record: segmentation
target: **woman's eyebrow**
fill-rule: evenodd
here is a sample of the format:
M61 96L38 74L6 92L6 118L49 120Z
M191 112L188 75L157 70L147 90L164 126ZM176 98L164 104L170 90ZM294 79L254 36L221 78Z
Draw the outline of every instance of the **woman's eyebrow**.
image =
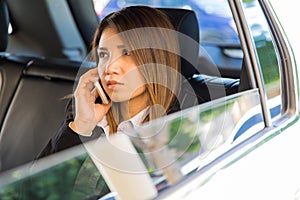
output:
M127 47L123 44L119 44L121 45L117 45L118 50L119 49L125 48ZM106 50L107 52L108 48L106 47L98 47L97 51L98 49L98 51L101 50Z
M123 44L119 45L117 45L117 48L122 49L120 48L124 48L127 47Z
M98 51L101 50L109 50L105 47L100 47L99 46Z

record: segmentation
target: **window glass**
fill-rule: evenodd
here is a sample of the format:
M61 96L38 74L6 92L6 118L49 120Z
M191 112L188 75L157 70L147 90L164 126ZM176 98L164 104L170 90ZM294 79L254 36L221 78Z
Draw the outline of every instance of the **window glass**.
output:
M254 88L222 101L217 100L191 108L175 114L153 121L137 130L129 130L124 134L116 134L109 139L102 137L84 144L84 148L77 146L60 153L53 155L47 159L42 159L16 170L3 175L0 185L0 194L3 199L12 199L20 197L24 199L98 199L109 191L106 184L116 186L110 188L117 188L123 176L129 178L120 184L129 193L130 186L138 184L129 182L137 179L137 175L149 174L150 183L157 190L158 196L161 191L191 175L199 169L203 169L215 159L230 149L235 145L243 141L264 128L264 125L258 91ZM143 169L139 165L137 158L142 163ZM134 186L135 194L139 193ZM143 190L144 185L139 190ZM127 136L131 139L126 140Z
M232 78L239 78L242 64L243 54L241 48L236 26L227 0L148 0L94 0L94 7L100 22L100 20L108 14L127 6L136 5L145 5L162 8L162 7L175 8L190 9L194 11L198 20L199 30L199 37L200 41L199 48L199 66L196 66L199 72L199 73L208 75Z
M132 5L138 5L142 4L157 7L162 7L179 8L190 9L195 11L198 18L199 25L200 29L200 37L202 42L211 43L220 43L224 44L237 45L239 44L239 39L234 21L228 4L226 0L163 0L110 0L112 1L104 0L94 0L95 10L100 20L109 13L120 9L120 8Z
M260 6L257 0L244 0L243 2L244 12L253 38L257 53L259 62L261 69L268 100L268 104L271 113L271 117L275 119L276 117L280 116L281 106L281 92L280 71L277 51L275 43L272 39L271 32L268 23Z
M131 141L138 155L134 154L135 158L139 157L146 169L145 173L149 174L152 182L158 193L173 184L200 169L204 169L206 165L211 163L223 154L264 128L264 124L258 89L254 89L205 103L173 114L149 123L137 130L129 132L125 135L131 136ZM111 176L104 178L105 174L101 171L103 163L107 165L111 162L121 163L120 159L130 159L131 153L116 160L116 154L112 155L110 151L97 150L105 145L98 145L96 139L96 145L91 144L90 149L87 144L84 148L80 148L80 152L75 149L71 149L67 152L58 153L49 159L42 160L30 166L30 174L27 168L23 168L13 173L8 173L7 180L0 185L0 195L8 199L12 199L16 196L21 196L30 199L75 199L73 195L79 199L95 199L107 192L107 186L103 181L110 182ZM205 19L209 19L209 14L213 15L212 19L216 20L205 25L203 18L198 18L201 29L202 39L209 43L239 43L230 11L226 0L186 1L156 1L146 1L147 5L161 7L175 7L190 8L196 11L200 17L200 8L204 10L207 15ZM95 1L95 7L100 20L107 14L122 7L143 2L127 1L108 1ZM224 34L219 23L221 19L229 19L226 23L228 35ZM105 162L97 157L102 153L107 155L109 160ZM241 58L240 51L225 51L229 54L236 54ZM216 33L210 32L204 38L205 26L208 32L212 30ZM129 179L123 184L123 188L134 184L128 184ZM111 169L117 169L124 172L124 170L110 166ZM138 166L130 163L129 168ZM199 6L199 11L191 6ZM122 153L126 152L122 147Z

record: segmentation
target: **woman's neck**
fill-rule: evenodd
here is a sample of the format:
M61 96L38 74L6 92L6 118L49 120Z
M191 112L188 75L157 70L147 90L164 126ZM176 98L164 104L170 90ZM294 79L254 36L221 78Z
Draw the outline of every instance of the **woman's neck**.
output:
M127 120L133 117L143 110L148 106L149 106L149 96L147 92L144 92L140 95L135 97L135 98L128 100L130 101L122 102L120 104L120 120L123 121Z

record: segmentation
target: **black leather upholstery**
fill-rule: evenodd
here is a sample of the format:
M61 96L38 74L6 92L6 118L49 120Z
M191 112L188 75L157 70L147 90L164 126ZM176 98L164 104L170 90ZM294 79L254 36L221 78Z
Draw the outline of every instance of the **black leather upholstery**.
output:
M0 52L2 52L6 50L8 42L8 28L9 20L8 9L5 0L0 0Z
M3 93L1 89L1 116L3 120L0 133L1 171L6 170L33 160L57 130L59 127L64 117L64 112L66 101L65 96L72 93L74 82L78 69L81 63L76 63L66 60L48 60L36 58L26 59L22 62L17 63L15 59L8 56L7 61L4 65L5 73L6 78L10 78L10 88L7 84Z
M167 14L176 30L179 32L179 37L178 35L180 47L181 61L181 72L183 76L187 79L192 77L196 72L196 68L198 63L199 43L199 30L198 23L195 12L191 10L179 9L161 8L162 11Z
M1 154L2 170L4 170L32 161L45 145L47 142L53 135L59 127L64 116L64 109L66 101L61 98L72 91L73 84L72 82L58 81L47 81L42 78L29 77L25 76L21 80L18 86L6 115L1 131L2 139L1 137L0 148Z
M219 98L236 93L238 89L239 85L239 79L223 78L209 76L203 75L196 75L190 82L191 85L196 85L199 87L193 87L194 90L197 95L198 103L202 103L215 99Z
M91 44L93 37L94 33L99 22L96 13L94 12L93 1L94 0L83 0L85 1L79 0L67 0L68 3L72 12L76 23L83 39L87 47Z
M13 97L14 93L21 78L23 71L24 70L26 66L24 63L29 61L31 58L27 57L23 57L19 56L17 60L13 61L3 54L0 58L0 111L0 127L2 127L2 124L5 117L5 115ZM0 135L0 142L1 140L1 133ZM23 60L25 62L19 62ZM13 56L12 59L14 60Z

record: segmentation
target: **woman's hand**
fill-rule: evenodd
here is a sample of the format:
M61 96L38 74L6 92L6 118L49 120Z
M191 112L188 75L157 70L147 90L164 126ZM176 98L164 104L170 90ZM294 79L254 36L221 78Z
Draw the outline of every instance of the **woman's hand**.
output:
M78 85L75 91L75 115L74 122L70 123L70 128L77 133L89 136L99 121L101 121L108 111L111 106L111 101L108 105L102 104L96 104L95 101L98 96L99 96L97 92L94 88L94 83L99 80L99 77L97 68L93 68L84 74L80 77Z

